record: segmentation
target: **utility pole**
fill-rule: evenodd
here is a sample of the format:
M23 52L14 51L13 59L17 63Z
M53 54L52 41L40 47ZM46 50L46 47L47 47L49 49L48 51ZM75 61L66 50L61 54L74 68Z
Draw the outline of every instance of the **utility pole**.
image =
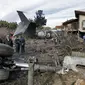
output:
M34 67L35 61L34 57L33 57L29 59L29 64L28 62L29 67L28 74L28 85L34 85Z
M28 85L34 85L34 63L29 63L29 67L28 74Z

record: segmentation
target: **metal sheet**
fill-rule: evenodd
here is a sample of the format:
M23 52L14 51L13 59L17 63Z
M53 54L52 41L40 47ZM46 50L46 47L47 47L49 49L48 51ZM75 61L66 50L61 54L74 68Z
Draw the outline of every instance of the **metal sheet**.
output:
M29 25L29 23L25 24L27 23L21 22L16 29L16 30L13 36L14 36L24 33L27 29Z

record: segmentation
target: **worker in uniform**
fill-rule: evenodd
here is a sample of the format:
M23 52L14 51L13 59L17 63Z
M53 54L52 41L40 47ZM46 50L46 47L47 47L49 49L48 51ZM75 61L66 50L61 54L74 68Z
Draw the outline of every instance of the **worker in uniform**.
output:
M24 37L21 36L20 39L20 52L23 53L25 52L25 41Z
M15 49L18 54L20 51L20 40L17 35L14 42L15 44Z

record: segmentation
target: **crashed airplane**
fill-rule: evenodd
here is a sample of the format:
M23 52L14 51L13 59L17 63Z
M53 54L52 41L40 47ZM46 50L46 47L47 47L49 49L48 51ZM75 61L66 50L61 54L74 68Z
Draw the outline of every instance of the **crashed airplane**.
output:
M36 23L32 21L27 19L27 18L22 11L17 11L17 12L19 16L21 21L15 31L14 35L12 36L16 36L21 34L25 34L27 36L32 37L45 38L51 38L52 30L38 30L36 26Z
M36 23L27 19L25 15L24 16L23 12L19 11L17 11L18 14L21 20L21 21L18 26L13 36L19 35L20 34L24 34L28 36L33 37L36 35Z

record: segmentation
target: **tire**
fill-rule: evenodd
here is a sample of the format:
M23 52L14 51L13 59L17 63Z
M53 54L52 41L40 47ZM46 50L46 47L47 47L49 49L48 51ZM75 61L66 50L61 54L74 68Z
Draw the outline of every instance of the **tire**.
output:
M3 80L7 80L9 76L9 71L4 69L0 69L0 81Z
M0 57L9 57L13 55L14 51L12 47L5 44L0 43Z

